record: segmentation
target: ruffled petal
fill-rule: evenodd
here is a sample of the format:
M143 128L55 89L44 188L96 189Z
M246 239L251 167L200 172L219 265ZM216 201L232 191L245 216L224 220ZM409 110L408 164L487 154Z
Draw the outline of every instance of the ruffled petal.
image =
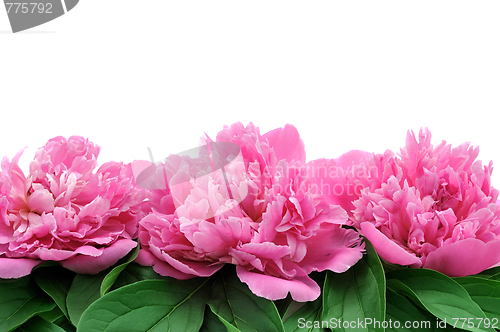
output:
M105 269L115 264L120 259L127 255L131 250L137 246L137 242L126 239L122 239L117 241L109 247L103 248L102 253L98 256L94 256L83 254L78 255L61 262L62 266L77 273L84 274L96 274ZM93 253L87 253L92 255Z
M480 240L472 238L468 238L457 242L445 245L428 254L427 258L423 266L424 268L433 269L452 277L460 277L477 274L496 265L500 262L500 239L486 243Z
M372 244L379 255L385 260L390 263L413 267L416 268L422 265L421 259L405 250L400 246L391 240L381 232L370 222L363 222L360 226L363 234Z
M181 280L189 279L195 277L195 275L183 273L169 265L168 263L159 259L150 252L141 248L137 257L134 261L139 264L145 266L149 266L153 267L154 271L163 276L167 276L172 277L176 279Z
M300 302L313 301L318 298L321 292L320 288L316 282L307 276L305 272L300 269L296 269L297 275L292 279L286 279L254 272L248 270L241 266L236 267L237 274L241 281L247 284L251 291L258 296L266 298L272 301L285 298L289 292L294 300Z

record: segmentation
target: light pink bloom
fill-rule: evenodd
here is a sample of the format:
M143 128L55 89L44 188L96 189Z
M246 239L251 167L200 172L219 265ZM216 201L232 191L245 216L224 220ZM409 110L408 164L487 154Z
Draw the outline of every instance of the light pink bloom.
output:
M133 240L137 235L137 223L144 214L143 210L144 191L135 187L130 165L114 162L104 163L95 173L96 163L100 148L82 137L73 136L68 139L57 137L49 140L45 146L39 149L30 165L30 171L27 177L17 164L22 152L18 153L10 163L6 157L2 162L2 175L0 181L0 278L18 278L30 273L31 269L45 261L58 261L65 267L78 273L93 274L101 271L115 263L138 244Z
M490 179L492 163L485 167L477 160L478 148L472 148L468 142L454 148L444 142L434 147L431 143L431 135L429 130L420 130L418 141L413 133L408 133L405 147L401 151L400 156L394 159L400 169L379 185L367 186L362 190L360 198L354 202L353 222L372 243L381 257L391 263L433 269L451 276L463 276L475 274L491 267L500 262L500 210L497 205L498 191L491 186Z
M291 124L260 136L259 129L252 124L244 127L240 122L223 129L217 136L216 145L224 142L236 144L241 153L224 167L224 172L213 167L213 159L170 156L158 169L153 181L162 182L162 177L168 179L168 187L150 190L150 200L153 212L140 222L139 237L142 248L136 261L144 265L152 265L158 273L180 279L211 275L227 263L236 265L239 278L246 283L255 294L273 300L285 298L289 292L296 301L311 301L320 295L319 286L307 275L313 271L331 270L337 272L344 272L361 258L363 249L358 235L355 231L343 229L341 225L347 222L347 213L341 208L327 203L315 186L308 181L304 146L295 128ZM202 142L212 147L211 139L207 139Z

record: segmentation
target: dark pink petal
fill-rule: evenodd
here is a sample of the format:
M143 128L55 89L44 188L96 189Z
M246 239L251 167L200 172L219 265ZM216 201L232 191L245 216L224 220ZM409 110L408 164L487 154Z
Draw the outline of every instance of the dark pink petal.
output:
M62 266L77 273L84 274L95 274L111 266L137 246L136 241L125 239L120 239L110 246L103 249L102 254L98 257L83 255L81 254L70 258L62 262Z
M249 271L244 268L246 267L238 266L236 268L237 274L241 281L247 284L251 291L258 296L266 298L272 301L285 298L289 292L294 300L300 302L312 301L318 298L321 292L320 288L315 281L308 277L306 273L297 267L297 273L293 279L286 279Z
M480 240L472 238L468 238L457 242L445 245L428 254L427 258L423 267L436 270L452 277L460 277L477 274L499 263L500 261L500 240L497 240L485 243Z
M38 266L40 264L44 262L40 260L36 260L25 258L0 258L0 279L7 279L20 278L24 276L29 275L34 267Z
M363 222L360 226L363 234L372 244L377 252L382 258L390 263L413 267L420 267L422 263L418 257L410 253L405 250L382 233L370 222Z

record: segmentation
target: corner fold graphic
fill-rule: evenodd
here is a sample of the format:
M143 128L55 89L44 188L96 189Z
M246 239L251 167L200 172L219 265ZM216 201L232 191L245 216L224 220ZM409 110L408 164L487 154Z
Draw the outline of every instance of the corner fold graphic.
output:
M39 2L16 2L12 0L4 0L5 7L13 33L23 31L43 24L53 20L65 14L65 10L63 6L63 1L66 7L66 10L69 11L75 7L80 0L46 0Z
M79 0L64 0L66 5L67 12L68 12L72 9L78 4Z

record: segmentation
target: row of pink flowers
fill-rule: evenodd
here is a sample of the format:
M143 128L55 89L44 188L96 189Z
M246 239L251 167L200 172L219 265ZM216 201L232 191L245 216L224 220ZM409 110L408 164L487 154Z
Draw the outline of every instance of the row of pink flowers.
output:
M382 259L389 263L434 269L452 276L463 276L477 273L500 263L500 239L498 193L490 184L492 168L477 161L478 149L466 144L453 148L444 142L434 148L429 130L422 130L417 139L411 131L399 155L387 150L383 155L354 150L334 159L319 159L306 162L305 147L295 127L288 125L261 135L257 126L238 123L225 127L214 139L202 138L200 147L185 154L172 155L159 163L136 161L132 163L108 162L96 167L100 148L82 137L54 138L36 152L26 176L18 165L22 151L11 160L3 158L0 176L0 278L17 278L30 274L33 268L45 261L56 261L76 273L93 274L109 268L139 244L141 248L136 263L153 267L159 274L180 279L210 276L226 264L235 264L238 277L257 295L273 300L285 298L289 292L296 301L314 301L320 294L320 288L308 275L313 271L345 272L360 260L364 251L363 235L372 243Z

